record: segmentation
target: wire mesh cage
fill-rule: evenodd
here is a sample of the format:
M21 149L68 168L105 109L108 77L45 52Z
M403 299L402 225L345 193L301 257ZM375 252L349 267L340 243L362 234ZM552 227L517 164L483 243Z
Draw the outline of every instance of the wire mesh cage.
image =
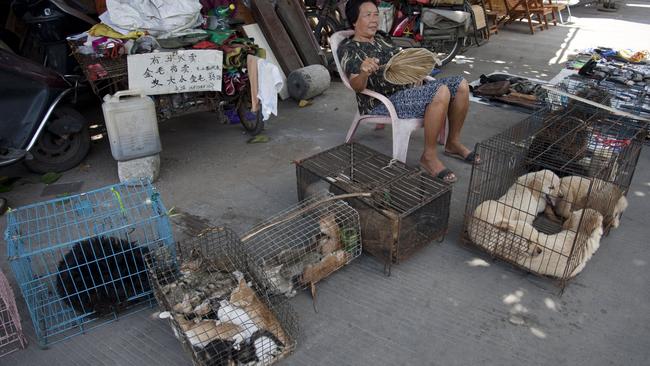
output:
M294 348L298 329L296 317L285 299L268 293L269 283L249 270L248 258L236 234L227 228L209 228L196 237L178 245L177 256L167 248L149 253L146 258L156 298L164 311L160 316L169 319L173 331L196 365L221 365L242 364L269 365L287 356Z
M341 145L296 162L297 171L298 195L300 201L311 195L317 194L322 191L323 183L337 182L338 186L345 192L358 192L371 191L376 188L415 171L403 163L392 159L385 155L358 143L350 143Z
M76 195L60 198L15 209L7 214L8 225L5 233L10 263L30 313L39 342L42 346L65 339L115 319L120 315L138 310L137 304L151 299L151 290L146 271L143 255L160 247L174 246L168 216L159 194L147 180L123 183Z
M113 57L108 57L100 56L94 53L90 54L84 54L81 50L85 42L85 38L81 39L69 40L68 43L72 51L72 54L80 65L85 76L94 93L101 98L107 94L113 94L118 91L128 89L127 56L118 54Z
M564 79L558 86L558 88L572 95L576 95L600 104L618 109L625 112L644 118L650 118L650 86L646 85L627 85L607 80L598 81L577 75L573 75ZM567 105L572 102L569 98L556 94L552 93L549 96L549 102L556 105ZM627 122L639 124L638 121L631 120Z
M560 279L563 283L579 273L600 245L600 237L611 228L617 227L627 204L625 196L633 176L642 146L644 131L631 127L625 118L602 111L597 111L575 103L564 108L556 110L545 109L534 114L507 130L477 145L476 150L484 163L473 167L466 206L464 239L493 255L534 273Z
M25 347L27 343L26 339L23 334L22 329L13 291L4 273L0 270L0 357L8 354Z
M253 227L242 239L250 257L252 270L260 277L266 278L271 285L270 290L273 294L279 294L290 298L300 290L311 287L314 292L313 285L349 263L362 253L359 214L345 202L328 194L314 196L297 204Z
M404 164L360 144L353 143L339 146L297 162L297 188L299 200L324 189L336 194L366 192L370 193L369 197L352 198L347 201L358 211L360 216L364 250L383 261L385 265L385 269L389 274L391 264L407 259L419 248L437 239L442 240L447 233L451 192L450 185L419 170L410 168Z

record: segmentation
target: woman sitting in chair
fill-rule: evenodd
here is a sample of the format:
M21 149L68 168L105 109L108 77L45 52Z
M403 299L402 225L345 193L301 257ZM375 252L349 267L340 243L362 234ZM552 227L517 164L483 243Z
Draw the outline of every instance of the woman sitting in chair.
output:
M379 11L373 0L349 0L346 6L346 15L348 20L354 27L354 36L342 43L338 50L338 55L342 68L349 78L351 86L356 91L359 109L361 114L388 115L388 110L379 100L359 93L365 89L369 89L387 96L394 105L399 118L424 118L425 148L420 160L421 166L433 175L451 183L458 179L453 172L446 168L437 156L436 139L448 116L449 122L449 131L445 146L445 154L459 158L471 164L480 162L479 156L460 143L460 134L469 106L469 88L467 82L460 76L448 77L426 82L421 86L398 85L392 84L384 79L383 72L379 72L380 66L386 64L400 49L392 44L389 39L377 33L379 21Z

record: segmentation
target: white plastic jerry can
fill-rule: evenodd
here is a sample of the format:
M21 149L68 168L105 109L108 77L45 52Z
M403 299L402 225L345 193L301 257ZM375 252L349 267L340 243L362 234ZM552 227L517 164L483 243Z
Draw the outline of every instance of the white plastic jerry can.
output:
M108 134L112 154L115 160L120 161L130 160L156 154L162 151L159 133L154 101L139 90L126 90L117 92L113 95L105 95L102 107L105 122Z

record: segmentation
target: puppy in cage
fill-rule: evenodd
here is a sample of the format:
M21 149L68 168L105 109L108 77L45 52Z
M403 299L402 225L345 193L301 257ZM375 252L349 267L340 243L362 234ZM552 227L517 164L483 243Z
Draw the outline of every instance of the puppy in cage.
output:
M319 215L318 224L319 231L313 235L307 246L288 247L270 258L262 258L262 266L263 274L275 289L275 291L288 297L294 297L299 289L317 282L344 265L351 259L350 253L344 247L345 236L336 220L336 215L330 212Z
M487 200L478 205L475 210L468 228L468 233L472 242L489 250L496 250L504 241L503 232L507 230L509 222L525 222L531 224L541 212L550 217L555 217L553 209L560 194L560 178L550 170L541 170L520 176L504 195L497 200ZM532 245L523 250L532 256L534 249Z
M603 216L598 212L590 208L573 211L568 219L563 223L562 229L559 233L548 235L538 231L530 223L521 221L511 221L507 223L508 230L529 242L528 246L533 248L528 255L521 255L514 257L518 264L539 274L560 278L572 278L583 270L587 262L599 248L601 238L603 234Z
M176 270L163 262L174 263L168 255L158 253L156 258L148 258L151 273L155 281L155 294L161 304L167 311L162 312L158 317L171 320L172 329L178 339L189 347L200 365L267 365L272 363L285 353L290 343L279 322L266 304L262 302L254 290L251 282L247 282L244 273L237 271L227 272L235 267L225 255L214 255L208 258L203 256L202 248L196 247L189 250L189 254Z
M603 217L603 224L606 231L610 228L617 228L620 223L620 218L625 209L628 207L628 202L623 191L615 184L596 178L586 178L578 176L568 176L560 179L560 190L562 197L557 203L555 207L555 212L561 217L565 219L569 219L574 211L579 209L590 208L599 212Z
M150 291L150 287L145 267L144 255L148 253L148 249L123 239L105 236L97 236L76 243L59 261L56 288L58 294L65 304L72 307L79 315L90 314L95 317L100 317L124 310L130 304L130 300L137 295Z

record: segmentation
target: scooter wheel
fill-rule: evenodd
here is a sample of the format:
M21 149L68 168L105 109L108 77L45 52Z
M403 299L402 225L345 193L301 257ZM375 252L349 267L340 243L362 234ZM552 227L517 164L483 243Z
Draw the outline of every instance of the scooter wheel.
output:
M241 123L244 128L250 135L255 136L262 132L264 128L264 122L262 118L261 105L256 112L251 111L252 107L250 100L250 93L248 89L245 93L242 93L237 103L237 112Z
M88 126L83 115L71 108L65 107L55 109L51 118L79 118L84 120L83 128L78 132L69 134L64 136L60 136L48 130L47 125L36 143L29 152L33 159L25 160L25 164L29 170L37 173L58 172L62 172L74 168L85 158L89 151L90 147L90 135Z

